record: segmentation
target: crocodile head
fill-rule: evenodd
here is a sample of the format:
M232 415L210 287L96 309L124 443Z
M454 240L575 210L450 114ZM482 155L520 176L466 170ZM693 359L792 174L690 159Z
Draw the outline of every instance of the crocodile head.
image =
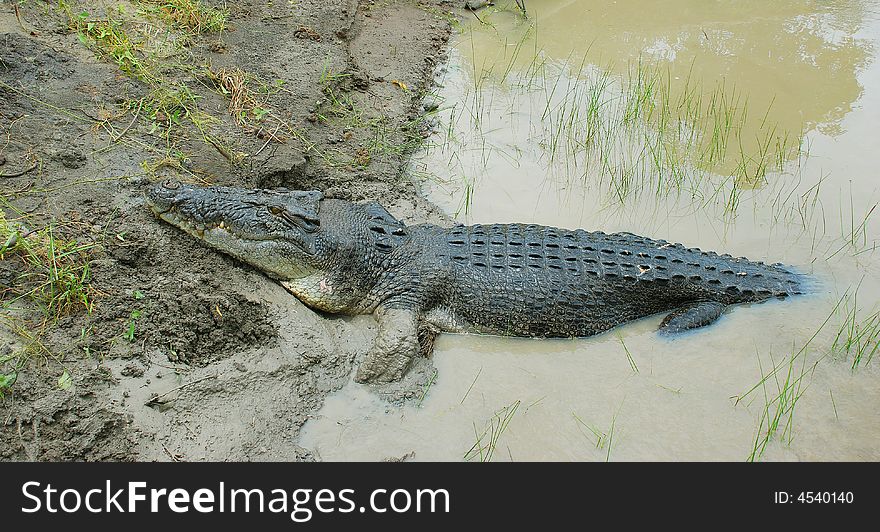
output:
M272 276L285 280L304 278L320 270L326 251L318 235L320 227L319 210L323 194L317 191L247 190L223 187L200 187L171 180L167 180L149 189L146 199L147 204L154 213L163 220L178 227L211 246L259 268Z

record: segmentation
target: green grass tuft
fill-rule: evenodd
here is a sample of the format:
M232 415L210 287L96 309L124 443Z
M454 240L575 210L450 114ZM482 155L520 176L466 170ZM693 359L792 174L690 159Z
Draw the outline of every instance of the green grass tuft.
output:
M55 226L51 225L39 230L28 230L16 220L11 220L0 210L0 265L5 277L0 287L0 304L2 325L14 340L14 349L0 356L0 398L7 394L28 361L34 356L57 359L43 343L44 334L65 315L81 312L92 313L95 293L90 284L91 273L90 262L93 244L84 244L60 237Z
M871 309L865 312L859 304L858 294L860 284L854 290L845 294L837 310L840 321L831 349L832 354L851 360L851 366L853 370L871 363L880 348L880 305L875 304Z
M491 461L497 448L498 442L515 414L521 402L522 401L518 400L511 404L502 408L495 413L481 432L474 426L476 440L472 447L464 454L464 460L469 461L476 459L482 462L487 462Z
M225 30L230 14L227 8L218 8L210 6L199 0L138 0L150 11L156 13L158 17L174 28L193 34L219 33Z
M95 245L59 239L52 224L39 231L26 231L19 225L6 219L5 215L0 212L0 241L4 242L0 248L0 260L12 264L17 272L9 286L4 286L0 295L4 309L24 299L36 305L47 321L55 322L64 314L80 309L90 312L92 307L90 280L89 252Z

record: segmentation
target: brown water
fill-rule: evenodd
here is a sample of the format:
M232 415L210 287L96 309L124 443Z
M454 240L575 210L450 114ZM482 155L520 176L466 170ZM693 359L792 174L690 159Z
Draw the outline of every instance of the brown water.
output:
M864 330L880 307L880 255L877 251L880 150L876 131L880 118L880 1L717 2L676 0L654 11L638 1L531 0L529 20L517 16L512 0L466 20L454 43L447 71L441 77L439 125L429 147L412 166L427 196L463 222L533 222L572 228L632 232L771 262L781 261L811 275L817 285L811 296L734 309L713 326L669 341L654 334L659 318L649 318L590 339L550 341L442 334L435 347L436 379L419 406L392 407L353 383L328 400L318 416L304 427L302 443L328 460L373 460L413 453L416 460L747 460L880 460L880 354L866 361L878 338L861 336L868 349L859 364L841 345L848 316Z

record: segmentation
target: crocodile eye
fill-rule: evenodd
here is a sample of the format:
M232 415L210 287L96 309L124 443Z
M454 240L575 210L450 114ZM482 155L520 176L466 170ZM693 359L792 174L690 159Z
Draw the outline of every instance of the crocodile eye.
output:
M180 184L179 182L170 179L166 179L162 184L164 188L173 190L179 188Z
M278 206L270 206L269 209L270 213L274 215L281 215L284 211L285 210Z

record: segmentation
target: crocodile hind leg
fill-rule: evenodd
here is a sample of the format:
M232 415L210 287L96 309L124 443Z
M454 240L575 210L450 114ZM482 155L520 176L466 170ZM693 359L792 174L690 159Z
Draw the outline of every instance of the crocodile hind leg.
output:
M386 383L398 380L402 377L411 361L420 351L418 328L418 316L416 311L411 309L397 309L380 307L376 311L379 329L376 341L359 366L355 379L358 383Z
M693 304L689 306L673 311L662 320L658 329L659 334L668 335L678 333L708 325L716 321L721 315L726 306L724 304L712 301L706 301Z
M440 332L440 329L433 325L427 322L420 322L418 329L418 339L421 355L426 358L430 358L433 353L434 345L437 336Z

